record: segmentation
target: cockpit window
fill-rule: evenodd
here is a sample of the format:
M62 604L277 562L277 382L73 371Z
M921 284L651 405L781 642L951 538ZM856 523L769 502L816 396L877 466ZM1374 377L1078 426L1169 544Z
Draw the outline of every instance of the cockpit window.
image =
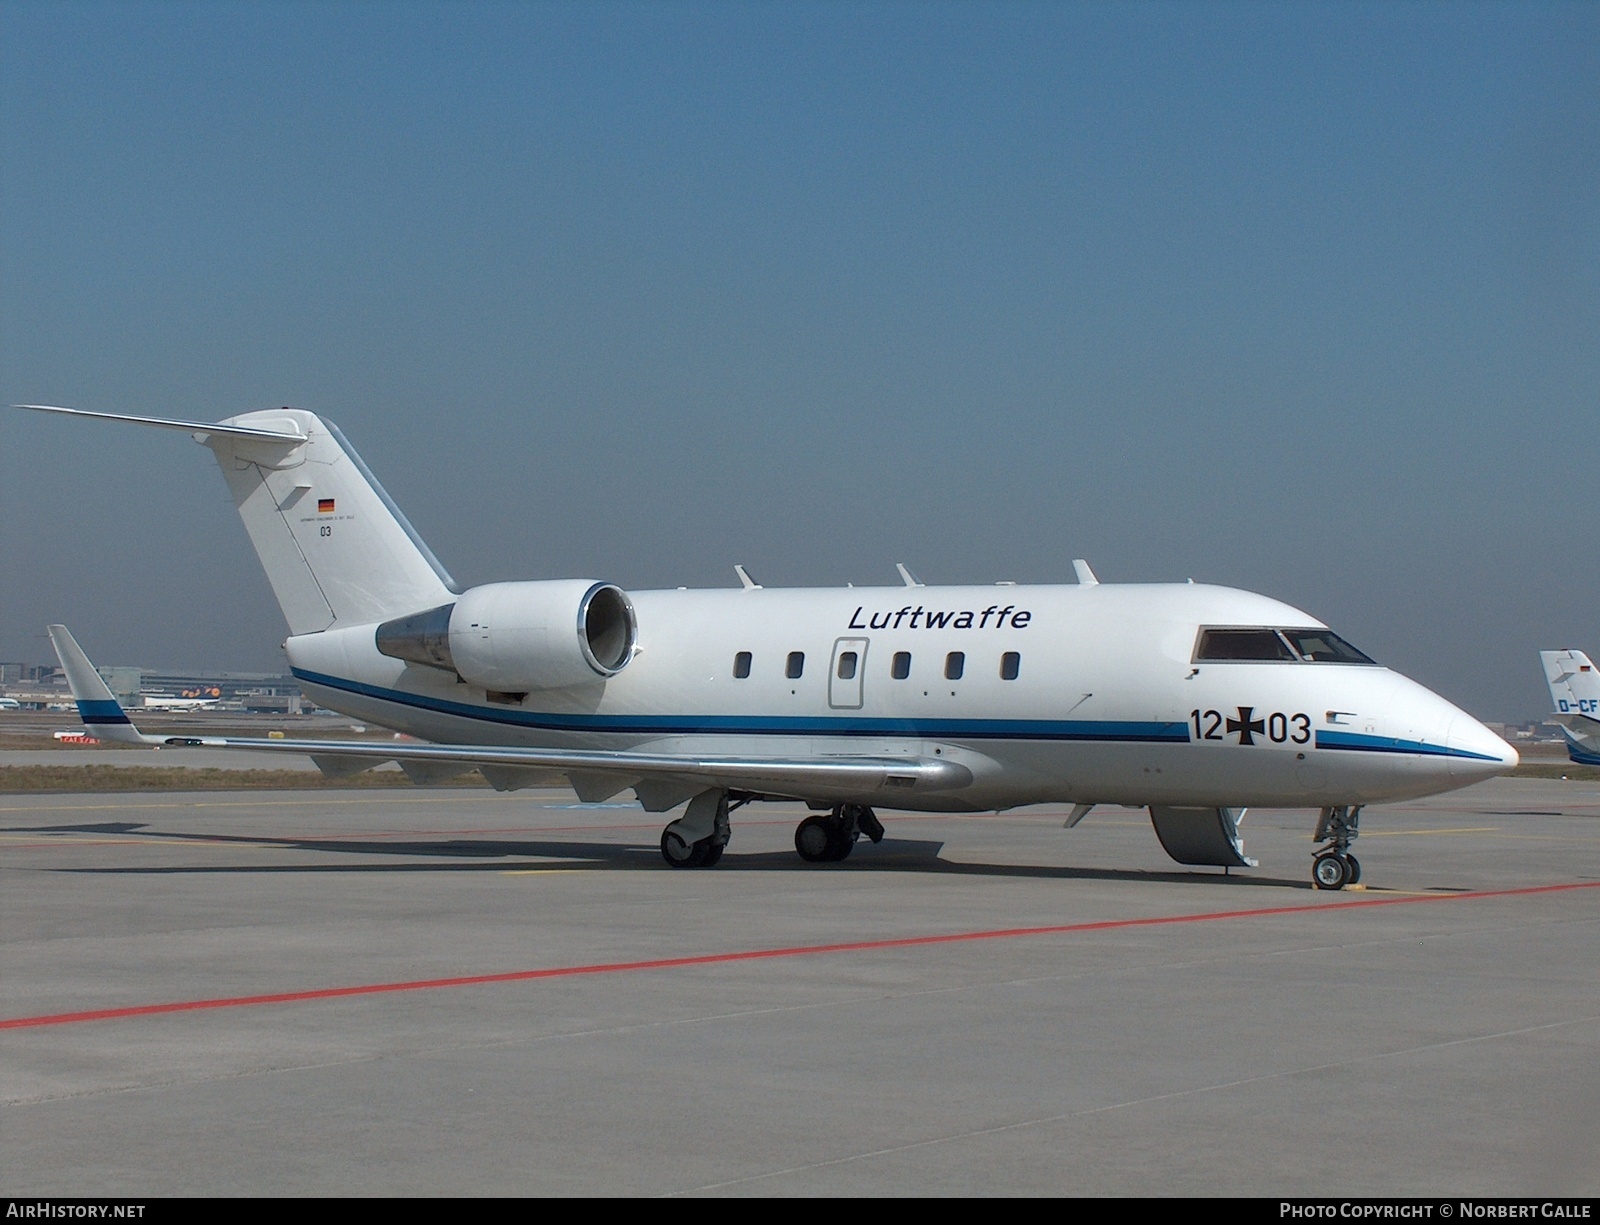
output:
M1296 657L1280 634L1276 630L1265 628L1231 628L1227 629L1205 629L1201 634L1195 657L1196 662L1209 661L1294 661Z
M1282 631L1302 657L1313 662L1330 662L1373 665L1374 661L1329 630L1286 630Z
M1205 628L1200 632L1194 662L1294 662L1298 661L1374 665L1374 661L1335 634L1325 629L1282 629L1250 627L1246 628Z

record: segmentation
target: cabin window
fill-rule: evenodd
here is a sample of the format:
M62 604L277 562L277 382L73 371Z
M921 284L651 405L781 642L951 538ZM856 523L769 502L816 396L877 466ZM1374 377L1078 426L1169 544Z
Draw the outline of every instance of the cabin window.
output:
M837 677L842 680L850 680L855 677L858 663L858 654L853 651L844 651L839 656L837 666Z
M1234 661L1294 661L1297 657L1282 636L1276 630L1265 628L1229 628L1225 629L1206 629L1201 632L1195 656L1195 662Z
M1313 662L1332 662L1374 665L1374 661L1329 630L1284 630L1284 634L1303 658Z
M1000 678L1009 681L1017 679L1020 669L1020 652L1006 652L1001 656L1000 669Z
M795 651L789 653L787 657L785 674L788 679L797 679L802 677L805 658L804 652Z
M748 651L741 651L736 654L733 669L733 676L738 679L747 679L751 674L752 653Z
M964 652L955 651L947 655L944 674L946 679L954 681L962 678L964 672L965 656Z
M911 662L911 653L903 651L893 654L891 669L892 679L903 680L909 677Z

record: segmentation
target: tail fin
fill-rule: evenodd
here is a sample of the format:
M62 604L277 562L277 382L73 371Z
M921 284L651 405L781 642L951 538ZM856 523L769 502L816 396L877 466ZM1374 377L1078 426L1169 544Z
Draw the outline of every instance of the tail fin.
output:
M214 452L288 625L294 635L383 620L447 603L459 589L334 424L307 411L290 409L248 413L214 424L96 413L45 406L19 406L79 416L98 417L185 431Z
M1540 654L1555 710L1555 719L1563 728L1571 759L1582 764L1600 765L1600 674L1585 653L1577 651L1540 651Z

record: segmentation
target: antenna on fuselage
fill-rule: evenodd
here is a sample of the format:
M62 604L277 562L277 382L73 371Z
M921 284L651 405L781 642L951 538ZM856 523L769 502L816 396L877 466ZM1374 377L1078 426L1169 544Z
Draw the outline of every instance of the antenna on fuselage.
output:
M1072 563L1079 585L1089 586L1098 585L1099 581L1087 561L1083 559L1074 559Z
M735 564L734 568L736 573L739 578L744 589L749 590L753 590L762 589L762 585L754 581L742 564Z
M896 568L905 586L909 588L923 587L925 585L913 575L905 565L897 562Z

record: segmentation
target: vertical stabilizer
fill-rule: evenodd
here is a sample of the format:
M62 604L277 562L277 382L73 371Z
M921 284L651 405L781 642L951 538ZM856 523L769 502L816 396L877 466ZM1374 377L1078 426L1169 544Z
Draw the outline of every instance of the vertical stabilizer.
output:
M1587 765L1600 765L1600 676L1587 655L1578 650L1540 651L1541 658L1555 711L1555 721L1563 727L1571 760Z
M218 424L284 433L283 441L218 432L202 439L216 455L250 537L293 635L348 625L374 622L448 602L456 590L454 583L334 424L306 411L285 409L241 415Z
M1540 655L1556 712L1561 714L1580 713L1600 717L1600 676L1587 655L1580 651L1563 650L1559 651L1541 651Z
M289 408L249 413L215 423L115 414L44 405L16 405L21 408L78 418L109 420L186 432L215 453L250 537L293 635L380 621L439 606L458 592L455 584L335 425L312 413Z

